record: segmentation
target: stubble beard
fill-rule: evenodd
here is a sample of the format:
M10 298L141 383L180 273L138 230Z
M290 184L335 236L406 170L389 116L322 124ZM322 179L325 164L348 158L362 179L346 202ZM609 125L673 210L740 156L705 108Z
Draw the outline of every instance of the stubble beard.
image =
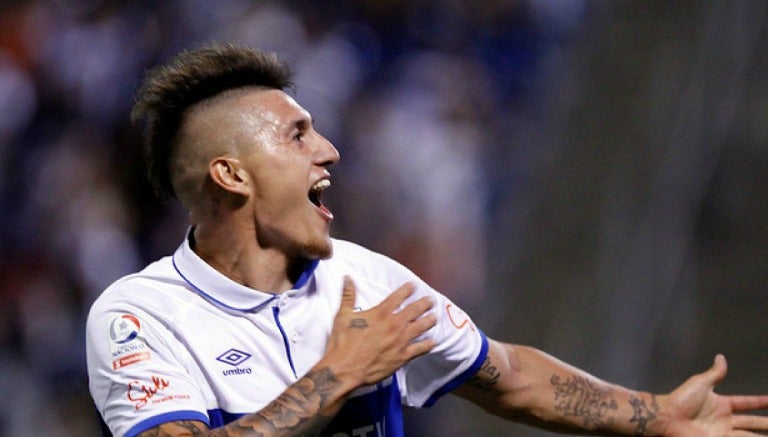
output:
M333 246L329 237L325 241L319 242L312 242L304 246L302 251L302 256L307 259L314 260L318 259L322 260L327 259L331 257L333 253Z

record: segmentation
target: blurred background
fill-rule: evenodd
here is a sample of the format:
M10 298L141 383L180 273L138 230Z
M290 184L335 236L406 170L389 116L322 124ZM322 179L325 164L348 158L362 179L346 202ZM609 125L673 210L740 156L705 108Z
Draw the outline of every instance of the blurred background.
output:
M145 70L185 48L211 41L237 41L280 52L296 70L295 96L315 117L318 127L339 149L343 159L334 169L334 185L325 198L336 216L332 234L361 243L402 261L467 310L489 337L536 346L603 378L632 387L663 392L710 365L716 352L726 353L731 368L721 392L768 392L768 79L768 1L753 1L415 0L279 1L170 0L161 2L1 0L0 15L0 394L0 435L99 436L95 410L87 391L83 328L89 305L111 281L175 250L186 230L186 214L174 203L157 202L144 176L138 131L127 120L133 94ZM544 436L549 434L489 417L473 406L448 396L431 409L408 412L408 435Z

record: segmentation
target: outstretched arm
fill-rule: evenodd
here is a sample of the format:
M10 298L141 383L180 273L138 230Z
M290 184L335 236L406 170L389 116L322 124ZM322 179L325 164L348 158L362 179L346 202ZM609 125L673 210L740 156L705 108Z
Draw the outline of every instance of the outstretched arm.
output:
M376 383L391 375L397 369L412 359L428 352L435 346L431 339L415 340L436 323L435 315L428 313L433 303L427 298L419 299L395 313L396 309L414 292L412 284L406 284L395 291L380 304L366 311L354 312L356 289L350 278L345 278L342 301L324 357L304 376L288 388L277 398L260 411L243 417L223 427L211 430L202 422L190 421L178 421L165 423L141 433L142 437L157 436L179 437L184 436L279 436L312 435L319 433L338 412L349 394L358 387Z
M530 347L506 344L491 340L488 357L479 372L454 393L477 404L489 412L501 417L554 431L595 435L671 436L722 437L756 436L755 431L768 431L768 417L739 413L768 407L768 396L724 396L714 393L714 386L726 375L726 363L724 357L718 356L710 370L692 377L670 394L660 395L629 389L605 382L536 349Z

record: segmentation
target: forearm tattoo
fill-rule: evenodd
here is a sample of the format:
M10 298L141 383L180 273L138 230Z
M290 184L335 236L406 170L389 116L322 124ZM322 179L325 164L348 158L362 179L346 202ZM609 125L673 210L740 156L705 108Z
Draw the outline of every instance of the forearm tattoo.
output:
M140 437L159 437L181 435L198 436L203 435L225 437L251 437L264 436L266 432L271 435L313 435L318 433L325 427L333 416L322 416L322 411L340 383L328 367L310 372L259 412L244 417L226 426L210 430L206 435L206 430L200 428L196 425L204 426L200 422L184 421L169 422L142 433ZM180 435L178 431L186 431Z
M637 428L634 435L637 437L645 436L648 424L652 421L656 419L660 408L655 397L652 393L650 406L647 406L643 398L634 396L630 396L629 402L634 410L633 416L630 420L630 423L637 423Z
M490 356L485 359L483 364L476 374L469 378L466 383L474 387L484 390L489 391L497 384L500 377L500 372L492 362Z
M260 431L285 432L288 435L319 433L333 416L322 416L322 411L340 383L333 373L327 367L309 373L302 378L261 411L255 414L244 417L223 429L220 435L233 436L249 436L262 435Z
M554 388L555 400L555 411L566 417L573 417L581 420L584 427L588 429L594 429L612 426L613 419L606 416L609 410L618 410L618 404L612 396L612 390L607 387L603 387L583 377L573 376L563 380L557 375L553 375L550 380L551 384Z
M170 437L179 435L182 431L182 435L199 436L203 435L208 430L203 423L185 420L181 420L163 424L159 426L146 431L140 434L139 437Z

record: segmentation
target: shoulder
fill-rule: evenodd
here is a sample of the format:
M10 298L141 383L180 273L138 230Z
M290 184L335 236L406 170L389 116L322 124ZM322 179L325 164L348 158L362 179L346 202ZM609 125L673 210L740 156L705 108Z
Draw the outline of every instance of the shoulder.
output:
M334 250L332 258L328 260L330 264L343 269L349 274L352 273L374 279L386 279L393 276L405 280L415 280L417 276L402 264L386 255L372 250L355 243L349 241L338 239L333 239L333 246Z
M343 240L333 240L334 252L331 258L320 263L317 278L322 285L330 285L331 289L341 289L341 281L344 276L351 277L358 289L358 295L373 306L397 289L407 283L411 283L416 287L416 291L410 299L414 300L422 296L431 295L436 292L430 286L413 272L397 261L385 255L351 242Z
M184 286L183 281L175 271L170 257L165 257L150 264L140 271L121 277L107 287L92 304L89 313L89 319L108 313L116 311L123 312L147 310L157 308L161 312L164 307L166 312L171 307L168 300L173 300L173 296L179 288Z
M342 239L334 238L332 239L334 252L333 251L334 257L339 256L355 255L374 256L383 256L381 254L354 242Z

